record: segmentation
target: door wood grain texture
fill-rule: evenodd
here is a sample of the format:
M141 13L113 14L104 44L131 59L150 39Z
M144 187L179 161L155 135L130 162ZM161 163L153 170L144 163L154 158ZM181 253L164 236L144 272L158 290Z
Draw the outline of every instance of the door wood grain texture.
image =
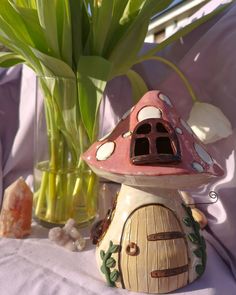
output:
M123 283L126 289L139 292L160 293L165 293L184 286L188 283L188 255L185 236L175 214L169 209L161 205L146 205L146 206L136 209L128 218L124 226L121 240L120 265L120 271L122 275ZM131 247L135 244L137 246L135 254L131 255L127 248Z

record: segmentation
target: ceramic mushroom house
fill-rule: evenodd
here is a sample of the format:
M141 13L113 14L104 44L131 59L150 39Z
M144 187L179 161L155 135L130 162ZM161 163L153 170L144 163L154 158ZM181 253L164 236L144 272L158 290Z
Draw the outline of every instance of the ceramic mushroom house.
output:
M94 238L97 243L97 259L101 272L109 285L128 289L133 291L153 293L166 293L182 287L197 279L204 272L206 260L205 242L199 231L199 224L193 219L190 208L183 203L179 191L188 188L196 187L210 181L213 177L223 175L222 171L192 132L191 128L178 116L169 98L159 91L150 91L126 114L111 133L92 145L83 157L96 174L122 184L116 203L108 218L98 225L99 235Z

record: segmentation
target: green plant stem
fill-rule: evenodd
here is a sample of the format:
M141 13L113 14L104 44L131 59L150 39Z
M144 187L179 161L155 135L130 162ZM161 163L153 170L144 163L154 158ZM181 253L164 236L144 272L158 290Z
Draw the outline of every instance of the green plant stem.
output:
M78 93L72 88L74 83L64 84L64 80L60 81L56 78L54 82L45 80L43 77L41 83L44 94L44 105L46 122L48 139L49 155L49 160L41 164L48 173L47 180L43 174L42 182L38 191L39 196L36 201L37 214L39 218L52 223L65 223L67 219L72 218L76 219L80 218L79 222L85 222L94 217L96 209L93 202L95 187L97 183L93 174L91 178L91 172L80 156L86 149L89 145L89 140L84 126L74 108L78 106L76 102L76 96L71 98L72 94ZM86 207L91 205L91 209Z
M155 60L160 62L166 65L176 72L177 74L181 79L185 85L191 97L193 102L197 102L198 100L194 90L187 78L179 68L172 62L168 60L167 59L160 56L151 56L153 57L144 58L139 60L139 62L141 62L151 60Z
M36 200L37 200L35 207L35 214L36 216L40 216L41 210L44 206L44 204L46 200L46 193L48 181L48 172L46 171L44 171L42 177L41 186L38 192L37 193L38 196Z

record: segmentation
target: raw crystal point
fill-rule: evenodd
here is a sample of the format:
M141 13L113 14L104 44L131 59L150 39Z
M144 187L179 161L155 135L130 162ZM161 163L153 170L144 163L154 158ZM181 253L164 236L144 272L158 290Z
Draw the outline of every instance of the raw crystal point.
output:
M25 236L30 234L31 230L32 206L33 199L33 195L31 191L26 183L22 177L20 177L6 189L4 195L3 204L0 216L0 236L6 237L17 238L21 238Z

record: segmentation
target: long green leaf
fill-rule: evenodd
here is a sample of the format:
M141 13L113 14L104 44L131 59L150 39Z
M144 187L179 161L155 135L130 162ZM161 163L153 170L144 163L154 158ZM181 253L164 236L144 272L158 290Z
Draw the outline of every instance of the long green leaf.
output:
M89 55L90 53L89 46L90 24L90 20L88 12L86 6L85 1L81 0L70 0L71 23L72 31L73 63L73 68L76 72L77 66L78 68L79 57L82 55ZM88 49L88 52L85 52L85 48Z
M26 8L31 8L35 9L36 7L36 0L12 0L10 1L16 4L21 7Z
M18 55L14 53L8 52L0 52L0 67L10 67L19 63L21 63L25 61Z
M15 36L14 31L9 25L0 18L0 42L1 42L6 45L6 47L10 49L17 54L19 54L26 62L32 69L38 73L43 74L41 65L37 58L35 56L30 48L23 42Z
M128 21L133 15L138 14L138 13L143 6L145 4L146 0L129 0L123 14L121 20L120 18L120 23L122 24Z
M107 33L109 30L110 25L112 21L113 4L114 0L103 0L100 5L97 6L96 13L93 17L92 19L93 25L93 32L92 36L93 42L93 54L96 55L101 55L103 51L104 44L106 39Z
M34 44L30 36L24 23L21 18L17 12L10 3L6 0L1 0L1 4L0 17L3 23L7 24L10 29L11 27L12 35L14 36L13 39L19 39L26 44L33 46ZM0 27L0 32L5 28Z
M132 91L132 95L134 104L138 102L141 97L148 91L147 85L146 84L142 78L138 73L133 70L129 70L126 74L131 84Z
M16 5L12 5L15 10L16 10L22 21L25 25L29 35L34 45L32 46L43 52L47 54L48 50L47 42L45 38L45 34L42 27L41 27L39 22L38 15L35 9L28 8L24 8Z
M56 5L59 0L48 1L42 0L36 0L37 2L37 10L40 24L43 29L44 29L45 35L46 41L47 39L48 46L52 51L54 55L54 57L59 58L61 57L60 54L58 38L57 21L56 12L55 7L56 9Z
M56 4L56 11L57 25L58 43L61 59L65 62L71 67L72 67L72 41L71 22L70 5L69 0L66 0L62 1L57 1Z
M82 76L86 76L99 80L107 81L109 77L111 69L111 63L107 60L102 57L98 56L81 56L79 61L78 68L78 73Z
M64 62L61 60L45 54L41 52L36 49L32 48L32 50L36 57L40 60L42 64L48 71L45 74L44 72L45 75L61 77L74 79L75 77L75 75L71 68Z
M125 73L129 69L133 62L137 57L139 51L143 43L148 29L150 13L155 7L155 12L165 9L173 0L159 0L158 2L155 0L149 0L142 8L139 13L132 22L128 29L124 32L122 36L109 55L109 60L114 64L113 75Z
M82 120L88 134L91 143L95 138L95 133L97 118L97 113L104 89L109 78L111 68L111 64L106 60L98 56L82 56L80 59L78 69L78 78L79 101L81 116Z

